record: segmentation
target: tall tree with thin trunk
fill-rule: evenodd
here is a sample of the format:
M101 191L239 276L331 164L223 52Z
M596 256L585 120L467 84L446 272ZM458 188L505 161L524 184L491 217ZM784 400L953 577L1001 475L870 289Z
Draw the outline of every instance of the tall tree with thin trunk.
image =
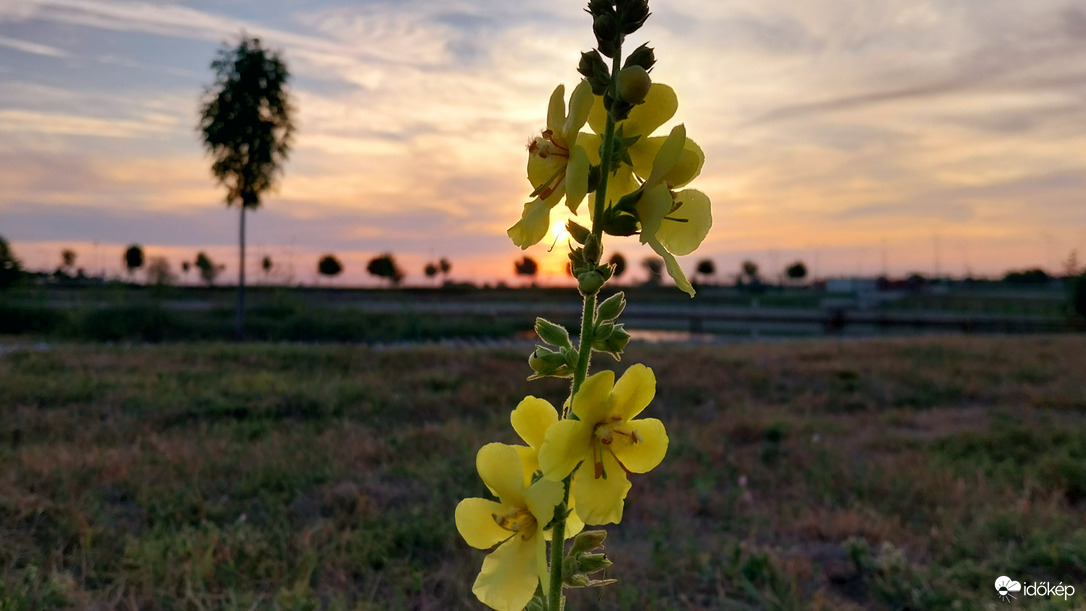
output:
M236 47L223 47L210 66L216 75L215 83L207 88L200 112L199 130L206 150L213 158L212 173L227 189L226 206L238 205L240 211L238 293L234 335L239 339L243 336L245 297L245 211L260 207L262 194L273 186L288 155L294 127L292 116L294 111L286 89L289 73L279 54L265 49L258 38L243 37Z

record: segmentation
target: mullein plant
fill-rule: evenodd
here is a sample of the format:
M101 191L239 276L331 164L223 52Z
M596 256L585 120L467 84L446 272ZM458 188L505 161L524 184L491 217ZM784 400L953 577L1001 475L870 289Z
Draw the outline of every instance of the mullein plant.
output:
M588 8L598 48L582 54L577 70L585 78L573 88L567 103L563 84L549 98L546 127L528 146L527 174L533 190L520 218L507 232L515 245L526 249L542 240L550 226L550 211L562 201L575 215L587 199L591 228L569 221L571 271L576 276L584 307L576 345L563 326L538 318L534 329L543 341L528 358L533 380L548 377L571 378L570 396L559 410L544 399L528 396L510 413L511 426L525 445L488 444L479 450L475 467L494 499L471 498L461 501L454 512L457 529L471 547L494 550L485 557L472 591L486 606L501 610L559 611L565 608L564 588L603 586L616 580L596 578L613 563L602 550L606 531L583 531L585 525L619 524L632 474L649 472L663 460L670 440L660 419L639 417L655 396L656 382L652 369L636 363L617 378L610 370L588 376L592 352L602 352L618 360L631 337L618 320L627 302L621 291L597 303L597 296L614 272L612 266L602 263L604 236L636 237L663 258L678 288L693 297L694 291L674 257L690 254L702 243L711 225L710 201L703 192L683 188L699 174L705 157L680 124L665 135L652 134L675 115L679 101L672 87L651 81L655 51L643 43L623 58L624 38L640 29L650 15L647 0L590 0Z

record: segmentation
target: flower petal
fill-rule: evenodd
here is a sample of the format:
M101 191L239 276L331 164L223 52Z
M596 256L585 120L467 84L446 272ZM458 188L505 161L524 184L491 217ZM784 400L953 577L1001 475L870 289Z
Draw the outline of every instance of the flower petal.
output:
M529 154L526 168L529 181L533 188L537 189L548 181L552 181L552 187L558 183L556 178L566 167L568 161L566 157L558 155L551 155L546 157L542 157L537 153Z
M587 152L582 146L574 146L571 152L567 169L565 182L566 196L566 203L569 209L575 213L588 191L589 171L589 161Z
M603 104L603 96L593 96L593 105L590 111L588 119L588 123L593 132L597 134L601 134L605 131L607 116L607 112Z
M595 478L595 466L588 460L578 469L574 478L571 492L575 496L578 515L585 524L597 524L619 523L622 517L623 502L631 486L625 472L608 452L604 452L602 459L606 478Z
M489 488L496 493L503 504L515 507L525 507L523 467L519 459L519 455L513 446L499 443L491 443L482 447L477 454L476 464L480 477Z
M508 530L501 528L494 519L493 515L503 515L512 509L495 501L479 498L469 498L461 501L457 506L455 512L455 521L457 529L469 546L481 549L488 549L508 538L512 533Z
M538 544L535 536L526 541L520 536L514 536L485 558L472 590L479 600L493 609L501 611L522 611L534 594L539 580L536 557Z
M607 208L611 207L622 197L637 190L641 186L635 177L632 168L623 164L613 173L609 177L607 187ZM590 215L594 217L595 205L595 191L589 197Z
M547 428L558 421L558 415L556 410L548 401L532 396L528 396L520 402L511 413L510 419L512 426L519 436L530 446L537 449L542 445Z
M695 296L695 291L672 253L671 253L653 236L646 241L654 251L664 259L666 267L668 273L676 283L677 288L687 293L691 298Z
M538 457L540 468L547 479L557 481L564 479L590 453L592 430L591 426L583 421L566 419L557 422L548 429Z
M611 448L615 455L629 471L636 473L644 473L656 467L664 458L669 442L663 423L657 419L649 418L626 422L626 427L636 432L638 442L633 444L627 436L616 436Z
M525 493L524 497L527 507L535 517L539 528L542 529L554 516L554 508L563 501L564 493L564 487L561 482L542 479L531 485Z
M576 145L584 148L588 155L591 164L598 165L601 161L599 151L602 144L602 138L596 134L585 132L579 132Z
M657 152L652 164L651 174L645 180L646 185L654 186L663 183L663 178L672 171L682 156L686 141L686 132L684 124L680 124L673 128Z
M518 446L513 446L517 452L523 467L524 475L524 485L526 488L531 485L531 481L536 471L540 470L538 459L538 449L533 447L516 445Z
M537 198L523 205L522 219L507 230L507 234L515 245L525 250L543 239L550 227L550 211L554 204Z
M582 79L571 95L569 106L569 114L562 128L562 136L567 139L566 145L571 144L570 140L575 140L578 132L584 125L592 108L594 100L590 85L586 79Z
M626 137L637 135L648 136L674 116L678 106L678 101L676 93L670 86L659 83L653 83L649 90L644 102L634 107L627 119L621 122Z
M547 122L547 128L556 133L560 132L565 119L564 85L559 84L552 93L548 103Z
M674 202L679 206L666 215L654 235L668 251L679 256L688 255L699 247L712 226L711 203L708 197L700 191L690 189L674 193Z
M579 534L583 529L585 525L574 507L574 498L571 494L570 500L571 510L567 517L566 524L565 535L567 539Z
M641 226L640 243L648 243L650 238L654 238L662 223L673 207L673 198L666 185L660 184L649 188L643 193L635 205L636 212Z
M687 137L684 147L678 160L672 169L663 176L663 181L672 189L679 188L687 184L699 175L704 163L704 154L700 147L692 140ZM655 158L666 138L658 136L640 140L631 147L629 151L635 172L643 179L647 178L651 172L652 162Z
M602 371L587 378L573 397L572 410L583 423L592 426L610 416L612 411L613 401L611 391L614 385L614 371Z
M632 420L647 407L654 397L656 388L656 381L653 371L649 368L642 364L635 364L626 370L615 384L612 393L614 397L614 415L620 416L625 420Z
M641 136L648 136L658 128L672 118L677 110L678 104L677 96L671 87L660 83L653 83L643 103L635 106L626 119L619 124L623 126L623 133L624 137ZM594 104L588 118L589 126L597 133L602 134L606 126L607 112L603 105L602 96L595 96Z

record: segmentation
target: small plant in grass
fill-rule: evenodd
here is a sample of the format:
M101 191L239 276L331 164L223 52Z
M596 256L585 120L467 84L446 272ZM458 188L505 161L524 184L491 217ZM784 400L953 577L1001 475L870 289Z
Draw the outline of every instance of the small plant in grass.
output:
M663 460L670 440L660 419L640 417L656 394L655 372L640 363L630 366L620 377L608 370L589 376L591 354L598 351L619 360L630 337L618 320L627 303L621 291L597 304L598 291L615 275L615 266L604 262L604 236L637 237L654 251L678 287L692 297L695 293L675 257L690 254L701 244L711 225L710 201L702 192L682 188L699 174L705 157L680 124L666 136L650 135L673 116L679 104L674 90L649 78L655 52L643 43L622 59L625 38L642 27L650 15L647 0L590 0L588 8L598 48L582 54L577 70L585 77L572 91L567 104L564 85L556 87L548 103L546 127L529 145L528 176L533 188L520 220L507 231L513 242L525 250L542 240L550 228L550 210L563 200L575 215L587 197L592 219L590 228L568 221L570 273L576 278L583 303L581 326L575 342L565 327L539 317L534 328L544 343L530 355L531 380L547 377L571 378L569 398L558 408L543 399L528 395L510 414L511 425L525 445L488 444L478 451L475 468L495 499L471 498L461 501L454 512L457 529L469 545L483 550L498 546L484 560L472 591L487 606L501 610L560 611L565 608L564 588L603 586L616 581L597 574L613 564L602 550L606 531L582 531L584 526L620 523L632 474L649 472Z

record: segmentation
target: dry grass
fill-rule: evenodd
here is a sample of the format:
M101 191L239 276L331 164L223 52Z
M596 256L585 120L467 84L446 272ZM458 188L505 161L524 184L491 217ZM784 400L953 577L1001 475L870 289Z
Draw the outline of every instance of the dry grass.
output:
M469 588L484 553L468 548L455 533L451 511L460 498L487 494L472 468L475 451L486 441L515 441L507 415L525 393L560 401L566 388L560 380L526 383L525 355L508 351L326 347L178 345L150 348L75 346L0 356L0 609L441 609L476 608ZM840 343L831 341L718 348L633 347L622 364L642 361L655 369L660 385L651 413L665 421L672 441L667 460L651 474L635 478L623 524L607 529L617 586L573 593L572 609L995 608L994 577L1070 583L1083 590L1068 602L1019 599L1016 608L1082 608L1086 591L1086 343L1076 337L934 339Z

